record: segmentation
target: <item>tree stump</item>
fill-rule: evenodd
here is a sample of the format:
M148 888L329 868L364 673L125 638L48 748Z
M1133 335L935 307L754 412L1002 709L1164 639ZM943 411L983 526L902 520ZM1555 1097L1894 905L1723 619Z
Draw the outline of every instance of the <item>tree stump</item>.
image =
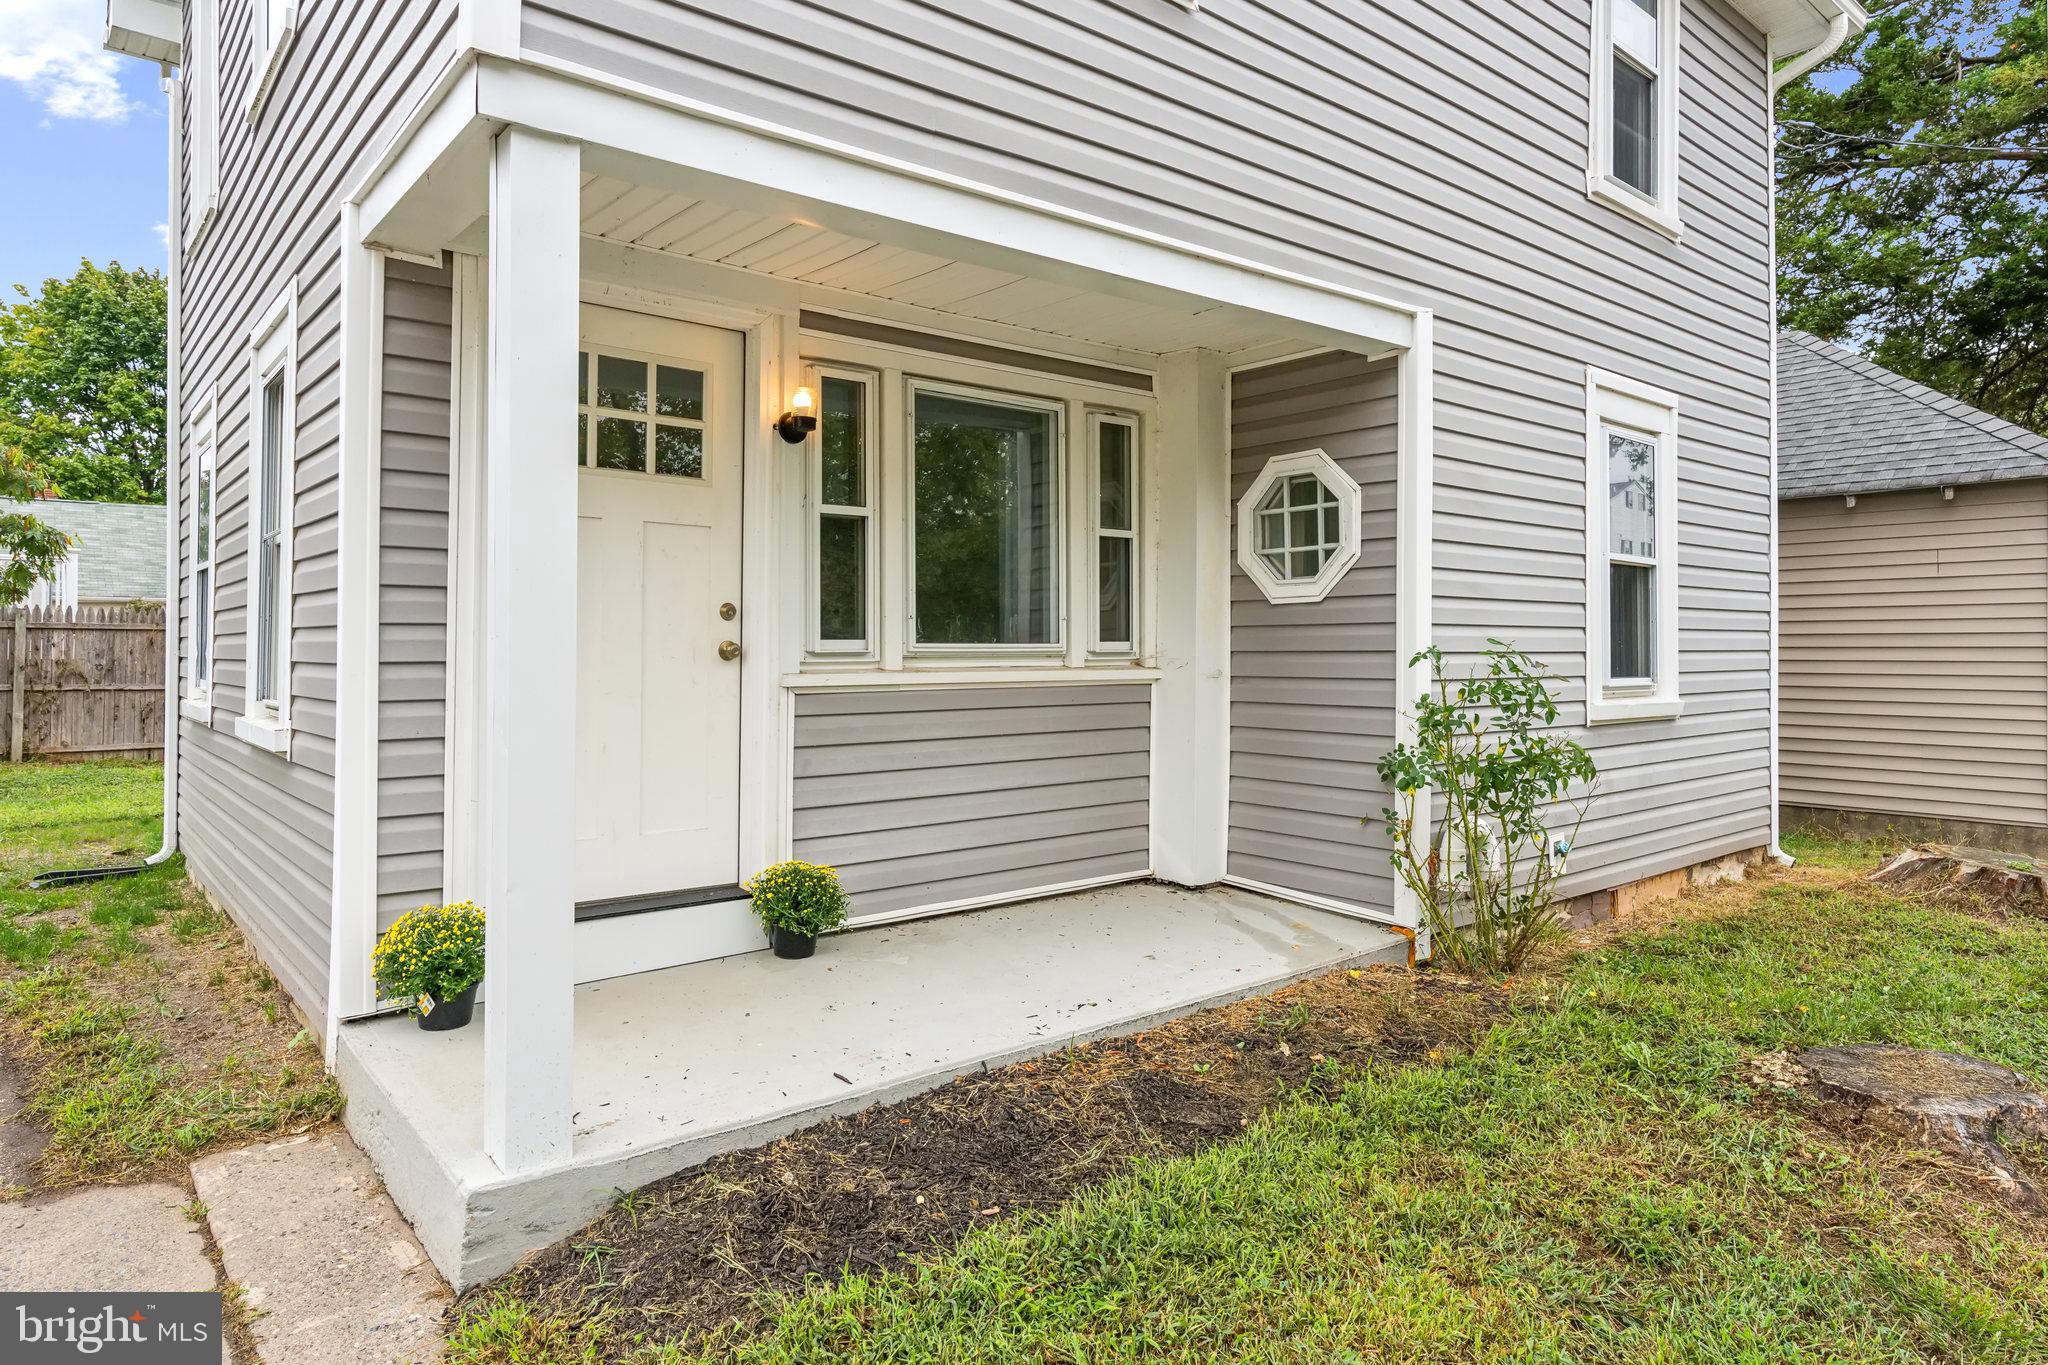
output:
M2035 858L1987 849L1937 844L1909 847L1869 877L1874 882L1930 889L1940 893L1964 893L2007 908L2039 914L2048 911L2048 873Z
M1952 1053L1883 1045L1808 1048L1794 1059L1839 1127L1867 1124L1946 1154L1985 1173L2000 1194L2015 1205L2036 1213L2048 1212L2048 1201L2000 1143L2000 1134L2048 1142L2048 1099L2021 1074L2000 1066Z

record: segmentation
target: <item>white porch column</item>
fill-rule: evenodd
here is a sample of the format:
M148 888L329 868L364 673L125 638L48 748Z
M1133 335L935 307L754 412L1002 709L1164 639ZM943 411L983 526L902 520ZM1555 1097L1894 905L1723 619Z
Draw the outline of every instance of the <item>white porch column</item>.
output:
M574 463L579 274L579 145L510 127L494 139L490 172L484 601L483 886L487 925L484 1109L484 1150L507 1173L566 1161L571 1151L573 1013L573 827L577 658L577 483Z
M1157 519L1157 647L1161 679L1154 689L1151 821L1153 868L1160 879L1195 887L1220 881L1226 870L1229 766L1229 605L1231 568L1228 373L1222 355L1192 350L1169 357L1159 373L1159 469L1152 482Z

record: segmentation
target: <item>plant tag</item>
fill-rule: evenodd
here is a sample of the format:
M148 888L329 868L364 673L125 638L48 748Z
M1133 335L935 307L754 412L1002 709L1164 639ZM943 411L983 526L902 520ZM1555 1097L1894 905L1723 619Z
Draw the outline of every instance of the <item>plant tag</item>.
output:
M418 998L419 1011L422 1017L429 1016L435 1007L435 1003L431 995L422 993Z

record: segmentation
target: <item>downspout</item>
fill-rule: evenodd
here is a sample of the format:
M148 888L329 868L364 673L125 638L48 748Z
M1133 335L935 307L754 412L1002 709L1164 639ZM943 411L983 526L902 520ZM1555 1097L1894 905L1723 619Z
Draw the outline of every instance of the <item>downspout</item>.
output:
M170 64L163 64L160 86L166 96L169 133L167 256L165 471L165 552L166 556L164 742L162 829L159 849L141 862L39 873L25 884L31 890L133 875L168 861L177 851L179 728L179 613L182 602L179 555L182 479L179 433L180 364L177 340L181 289L182 224L180 214L181 82L172 77Z

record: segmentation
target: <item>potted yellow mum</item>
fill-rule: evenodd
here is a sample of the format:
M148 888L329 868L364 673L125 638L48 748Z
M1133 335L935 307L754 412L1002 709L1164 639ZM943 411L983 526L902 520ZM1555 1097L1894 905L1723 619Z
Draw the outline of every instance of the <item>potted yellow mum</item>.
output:
M769 934L773 949L777 957L798 959L812 956L817 937L839 927L846 918L846 898L835 871L829 867L792 860L767 867L748 884L754 910Z
M471 1021L477 991L484 974L484 911L471 902L459 902L441 906L424 905L405 914L380 936L373 950L373 973L381 998L403 1002L417 1012L419 1027L432 1032L462 1028Z

